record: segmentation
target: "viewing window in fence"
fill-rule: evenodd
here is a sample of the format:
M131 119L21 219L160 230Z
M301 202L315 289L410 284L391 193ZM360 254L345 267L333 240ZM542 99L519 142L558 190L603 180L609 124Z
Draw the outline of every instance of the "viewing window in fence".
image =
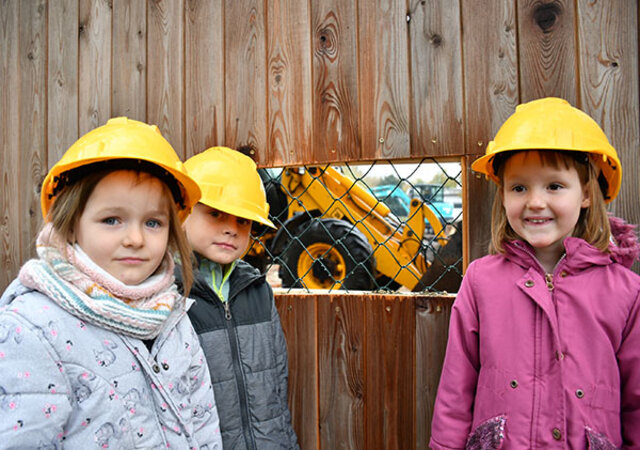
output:
M377 161L372 163L259 169L270 206L270 218L278 229L274 229L254 223L253 241L244 259L265 273L272 287L360 291L364 290L457 292L462 278L462 210L461 169L459 163L439 163L431 158L408 163L394 163L390 161Z

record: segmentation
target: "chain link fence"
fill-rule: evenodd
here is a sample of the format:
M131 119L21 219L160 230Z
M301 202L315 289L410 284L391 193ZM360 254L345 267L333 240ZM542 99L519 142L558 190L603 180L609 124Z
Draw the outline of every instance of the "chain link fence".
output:
M252 243L244 259L266 274L272 287L356 291L457 292L462 278L462 218L461 169L459 163L440 163L430 158L406 163L381 161L365 164L349 164L259 169L270 206L270 219L277 226L276 230L254 223Z

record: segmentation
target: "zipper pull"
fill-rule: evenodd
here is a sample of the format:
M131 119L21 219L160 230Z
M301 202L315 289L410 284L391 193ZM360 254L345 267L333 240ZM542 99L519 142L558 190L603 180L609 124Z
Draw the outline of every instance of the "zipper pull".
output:
M553 275L549 273L548 273L546 274L545 275L545 279L548 290L551 291L554 289L553 279Z
M225 319L228 321L232 319L230 309L228 302L223 302L223 306L225 311Z

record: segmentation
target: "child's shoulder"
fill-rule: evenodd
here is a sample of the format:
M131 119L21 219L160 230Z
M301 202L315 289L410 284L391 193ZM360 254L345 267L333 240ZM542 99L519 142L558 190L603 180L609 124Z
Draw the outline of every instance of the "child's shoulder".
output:
M50 318L54 316L68 315L69 314L46 295L38 291L24 285L16 278L7 288L0 299L0 306L3 313L9 311L18 314L30 321L37 321L38 318L45 316Z

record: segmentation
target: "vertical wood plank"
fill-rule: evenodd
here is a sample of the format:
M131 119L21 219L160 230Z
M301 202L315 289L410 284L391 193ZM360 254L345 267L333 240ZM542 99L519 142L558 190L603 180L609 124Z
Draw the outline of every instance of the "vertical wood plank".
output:
M517 66L515 10L515 0L498 0L490 2L462 2L464 61L465 85L465 130L466 154L470 156L467 163L470 165L476 157L484 153L487 144L493 137L502 123L513 113L518 102ZM490 236L490 218L492 195L487 195L493 188L487 180L475 178L469 167L467 181L471 183L467 190L467 203L470 207L465 213L465 217L473 217L473 225L469 232L471 259L486 254L486 250L480 251L485 246L483 241ZM486 185L480 186L480 181Z
M78 37L79 7L78 0L61 0L48 3L48 19L47 98L47 149L48 153L47 164L48 168L53 166L78 137Z
M225 82L224 47L224 5L222 0L207 1L187 0L186 4L185 31L185 95L186 159L214 145L222 145L224 141Z
M431 156L460 154L464 153L462 52L462 37L459 0L447 0L431 1L409 0L409 26L411 61L411 155L416 156ZM495 34L495 30L486 30L485 32Z
M146 40L147 34L146 11L146 2L134 0L113 0L113 28L111 77L112 81L111 96L111 110L112 116L123 116L142 121L146 121Z
M184 62L183 51L183 34L184 12L183 0L148 0L147 9L147 21L148 25L147 40L147 103L147 123L156 124L181 158L185 156L184 147L184 110L183 106L184 94L183 66Z
M316 161L349 161L361 159L362 154L359 124L358 86L356 53L357 49L356 12L354 0L320 0L311 2L313 53L313 78L314 88L313 111L313 151Z
M268 154L261 152L258 158L260 163L272 166L299 163L315 160L311 140L313 131L312 116L311 44L310 39L310 15L308 2L295 0L274 0L267 2L268 32L267 50L268 98L268 114L269 118L268 129L269 149Z
M364 343L364 302L362 297L332 294L318 296L318 354L320 448L333 448L364 449L364 400L365 392L363 367Z
M483 153L489 140L494 136L500 126L514 111L519 102L516 39L515 0L497 0L490 2L463 2L462 7L464 32L463 36L465 83L465 111L467 154Z
M575 106L579 81L576 72L576 58L577 52L574 29L575 21L575 13L574 2L570 0L557 0L542 2L538 0L528 0L518 3L518 24L521 103L547 96L562 97Z
M264 2L259 0L225 0L225 91L226 96L225 111L225 143L231 147L248 146L259 155L252 155L259 160L266 160L265 154L269 153L266 130L268 122L266 100L266 46Z
M404 1L394 0L377 0L372 2L358 2L358 61L360 104L360 125L362 140L362 151L361 156L365 159L410 157L409 138L409 68L406 6Z
M81 135L105 123L111 115L111 31L112 17L110 0L80 0L79 51L79 100L78 104L79 114L79 131Z
M19 171L19 131L20 127L19 112L19 100L17 96L7 94L19 91L18 51L19 21L19 10L20 0L10 0L2 3L0 10L0 92L4 93L0 98L0 150L0 217L0 292L4 290L17 274L21 261L21 245L19 229L21 205L16 200L19 189L19 180L16 175Z
M640 132L638 78L638 2L578 2L578 38L581 43L579 60L581 78L580 93L582 102L581 108L598 122L617 151L621 160L623 177L621 190L618 197L612 204L611 211L632 223L640 223ZM637 271L640 264L635 265Z
M411 448L415 446L415 381L414 374L415 352L415 310L413 297L390 295L371 295L365 302L366 325L365 330L365 418L365 437L364 448L385 448L390 449Z
M447 345L449 322L454 296L435 298L417 298L415 315L416 363L416 438L415 449L423 449L428 448L429 441L431 434L431 423L433 416L433 408L434 404Z
M21 263L35 255L34 239L42 222L40 203L40 186L47 171L46 160L46 87L47 29L47 0L37 0L28 2L20 2L19 21L19 60L20 82L19 94L20 116L20 138L18 159L20 160L20 170L11 175L19 180L18 190L15 197L20 207L20 223L15 232L20 233Z
M293 425L301 449L310 450L318 448L318 364L316 295L310 294L276 294L275 298L284 332L287 340L289 367L289 402Z

